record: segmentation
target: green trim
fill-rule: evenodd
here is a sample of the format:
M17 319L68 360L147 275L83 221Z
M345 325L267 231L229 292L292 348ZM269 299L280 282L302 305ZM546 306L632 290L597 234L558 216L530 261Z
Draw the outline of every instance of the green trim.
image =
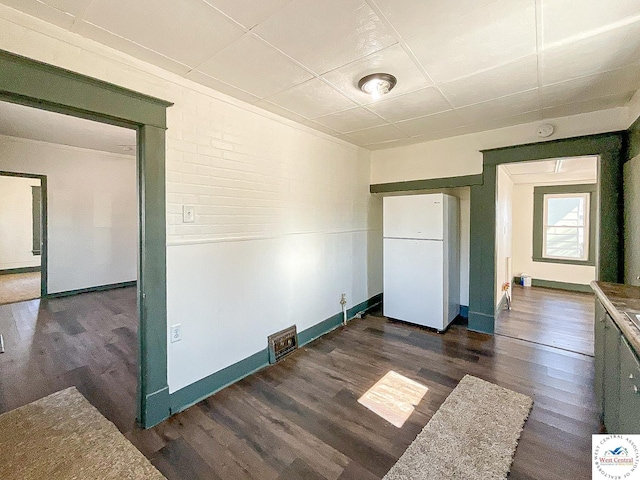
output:
M269 365L268 348L264 349L234 364L170 394L171 415L178 413L212 395L232 384L256 372Z
M468 330L480 333L490 334L493 335L495 327L495 312L489 315L477 312L474 312L470 310L468 320Z
M166 128L166 108L173 104L168 102L64 69L0 50L0 91L10 94L13 103L37 103L38 108L59 107L59 112L80 116L88 115L93 118L98 113L104 123L105 118L137 124L153 125L162 128Z
M49 293L45 298L57 298L78 295L78 294L111 290L123 288L133 287L137 285L137 281L133 281L121 282L112 284L102 285L72 290L61 292Z
M38 266L33 266L31 267L23 267L7 269L0 270L0 275L17 274L23 273L27 273L40 272L42 267Z
M627 149L626 162L631 160L640 154L640 117L634 121L627 131Z
M0 50L0 100L11 102L137 130L138 138L137 162L140 242L138 271L139 339L138 359L139 371L137 401L138 420L143 427L151 427L170 415L169 396L161 393L167 389L167 321L166 298L166 248L165 147L166 109L171 103L92 78ZM46 296L46 229L43 229L43 296ZM43 218L47 218L45 201L43 207ZM47 183L43 182L43 198L46 198L45 189Z
M483 184L471 186L470 211L470 272L469 329L490 333L494 331L495 313L495 274L496 166L507 163L545 159L592 155L600 155L599 193L598 279L615 283L621 281L623 256L622 235L622 172L625 132L615 132L483 151Z
M258 352L236 363L170 394L171 415L182 411L236 382L270 365L268 347ZM313 326L298 333L299 346L305 345L342 324L343 314L339 313ZM364 312L378 304L382 301L382 294L378 294L363 302L347 310L347 318L353 318L356 314Z
M537 262L576 265L595 266L596 262L596 254L597 208L598 204L597 191L597 184L577 184L573 185L534 186L533 237L533 244L532 261ZM589 247L588 258L586 261L566 259L556 259L543 257L543 235L544 195L549 194L564 194L566 193L589 193Z
M370 193L384 193L410 191L423 190L427 190L443 188L451 188L476 185L482 184L483 174L472 175L438 178L428 179L377 184L370 185Z
M589 284L581 284L548 280L532 278L532 286L537 287L570 291L591 293L594 291ZM514 285L520 285L520 277L516 276L514 279Z
M41 233L42 220L41 211L42 198L41 191L41 186L32 186L32 254L35 256L41 256L41 242L42 244Z
M467 318L468 320L469 312L469 307L465 305L460 305L460 310L459 315L464 318Z

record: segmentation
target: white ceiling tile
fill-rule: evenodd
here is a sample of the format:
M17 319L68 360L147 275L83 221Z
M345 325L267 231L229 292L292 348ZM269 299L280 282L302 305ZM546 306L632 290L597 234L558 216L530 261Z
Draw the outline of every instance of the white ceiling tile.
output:
M306 120L301 121L302 124L324 133L328 135L334 136L340 133L335 130L327 127L312 120L308 120L304 119Z
M214 78L195 70L193 70L184 76L188 79L211 88L217 91L249 103L256 103L261 99L259 97Z
M451 106L436 88L432 87L428 87L403 95L394 97L388 100L385 97L377 102L367 105L369 109L391 122L401 121L445 111L451 109Z
M252 0L204 0L220 10L248 29L252 28L267 18L293 0L262 0L258 1Z
M474 75L439 85L439 89L454 107L460 107L485 101L532 89L538 87L537 74L537 68L538 62L535 54L505 65L478 73Z
M374 0L387 18L402 37L407 38L428 30L439 24L447 22L471 12L496 0L458 0L454 1L448 0Z
M372 103L372 97L364 93L358 87L359 80L367 75L375 73L389 73L395 76L397 80L397 84L385 98L389 98L416 90L430 85L426 78L406 52L401 45L395 45L374 53L352 63L327 73L322 77L346 95L363 105Z
M266 100L261 100L255 103L255 105L263 109L281 116L288 119L296 122L301 123L307 119L278 105L272 103Z
M504 166L510 175L525 175L545 173L553 173L556 166L556 160L550 161L542 161L520 162L508 164Z
M532 111L539 110L540 105L538 88L527 91L460 108L456 110L461 117L468 123L479 123L491 118L495 118L506 117Z
M358 144L363 145L395 140L408 137L408 135L394 126L389 124L385 125L379 126L348 133L348 137L352 138Z
M640 19L640 0L617 0L595 1L573 0L541 0L542 32L545 46L564 41L573 37L580 37L627 22Z
M339 132L344 133L382 125L388 122L363 107L358 107L333 114L316 118L314 121Z
M270 101L307 118L313 118L348 109L356 106L356 104L318 78L314 78L306 82L279 93L269 98Z
M443 83L487 69L511 62L519 58L536 53L536 20L534 0L498 0L463 16L433 26L426 32L408 40L407 43L432 79L437 83Z
M23 12L27 14L41 19L47 22L65 29L70 29L75 19L74 15L65 10L60 9L37 0L2 0L2 3L8 6Z
M635 92L640 86L640 65L633 65L620 69L596 74L542 87L540 91L541 95L541 103L543 107L548 107L587 100L594 98Z
M465 125L464 120L453 110L448 111L397 123L396 126L411 136L416 136L425 134L430 132L434 132L456 128Z
M86 21L184 64L195 67L241 36L244 32L242 28L201 0L183 0L179 2L163 2L160 9L156 0L98 0L91 4L84 17Z
M625 94L618 94L605 96L577 102L573 103L544 108L540 112L544 119L549 119L574 115L600 110L603 110L622 106L630 99L632 92Z
M245 34L199 67L198 70L204 73L262 98L269 96L310 79L314 76L293 61L272 47L250 34Z
M289 4L255 28L253 32L318 74L324 73L389 46L397 42L392 32L363 0L296 0Z
M640 63L640 21L630 25L566 44L544 50L541 54L541 84L546 85L600 72L616 69L627 65Z
M470 129L474 132L478 132L497 129L517 125L534 122L542 120L543 116L539 110L527 112L500 118L490 117L486 118L484 121L473 124Z
M93 40L137 58L180 75L184 75L191 69L186 65L182 64L165 56L161 55L150 49L144 47L89 23L81 21L74 25L73 31L82 36Z
M70 14L77 17L82 15L86 10L88 6L92 3L92 0L38 0L42 3L52 7L63 12Z

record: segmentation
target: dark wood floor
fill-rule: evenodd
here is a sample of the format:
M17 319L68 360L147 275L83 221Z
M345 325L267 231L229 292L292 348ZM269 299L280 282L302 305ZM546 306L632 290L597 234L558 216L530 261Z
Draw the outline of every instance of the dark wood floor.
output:
M133 427L135 380L135 290L125 289L43 302L38 313L36 301L0 307L0 331L9 331L8 354L0 355L0 411L4 411L74 383L101 412L114 423L170 479L380 479L404 451L466 372L534 397L534 407L520 440L510 478L525 479L590 479L591 434L599 430L593 390L594 359L584 355L499 335L492 337L467 331L462 325L453 325L444 335L372 315L355 320L294 353L284 361L248 377L147 432ZM359 404L356 400L390 369L428 386L429 390L403 428L396 428Z
M513 293L512 310L505 310L501 313L496 322L496 334L508 336L593 356L594 352L594 314L595 303L593 294L534 287L513 286Z

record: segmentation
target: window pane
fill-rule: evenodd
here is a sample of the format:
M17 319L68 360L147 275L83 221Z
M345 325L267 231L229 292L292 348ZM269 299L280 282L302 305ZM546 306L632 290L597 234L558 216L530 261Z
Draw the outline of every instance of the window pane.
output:
M546 224L550 226L583 226L585 219L585 204L585 200L584 196L574 197L553 197L547 198L547 213Z
M580 259L585 258L585 231L584 227L568 227L563 226L559 227L547 227L545 232L546 242L544 255L550 257L559 257Z

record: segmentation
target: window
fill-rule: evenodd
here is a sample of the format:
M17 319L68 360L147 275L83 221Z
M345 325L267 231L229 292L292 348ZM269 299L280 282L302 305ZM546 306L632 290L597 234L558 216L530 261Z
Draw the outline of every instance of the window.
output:
M595 265L595 242L596 186L591 184L581 185L547 186L534 188L534 219L533 260L541 262Z
M588 260L588 215L589 193L580 194L544 194L543 239L543 247L542 254L544 258Z

